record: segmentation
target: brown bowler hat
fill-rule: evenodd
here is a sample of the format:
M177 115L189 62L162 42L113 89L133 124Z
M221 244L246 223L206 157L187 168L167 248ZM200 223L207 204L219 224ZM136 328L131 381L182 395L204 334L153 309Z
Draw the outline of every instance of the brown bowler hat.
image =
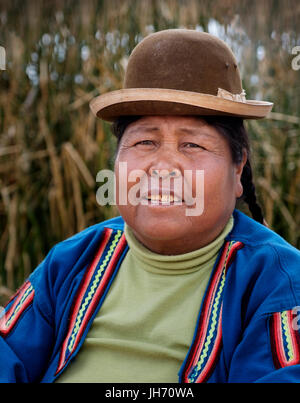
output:
M136 46L129 59L125 77L123 89L100 95L91 101L90 106L94 114L104 120L112 121L121 116L128 115L224 115L240 117L247 119L256 119L265 117L272 109L273 103L246 99L245 93L242 88L240 75L236 60L230 48L221 40L210 34L193 30L179 29L171 29L162 31L149 35Z

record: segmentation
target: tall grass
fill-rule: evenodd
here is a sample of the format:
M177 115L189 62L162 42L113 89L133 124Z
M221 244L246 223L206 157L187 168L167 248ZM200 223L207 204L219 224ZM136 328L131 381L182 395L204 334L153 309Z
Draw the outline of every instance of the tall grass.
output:
M128 56L135 45L148 34L161 29L183 27L211 32L223 38L237 54L248 98L254 98L274 101L276 107L268 120L246 122L251 135L257 191L269 225L296 247L300 248L300 160L299 113L300 109L299 72L291 69L291 48L300 44L299 25L300 6L297 0L264 1L232 0L166 0L162 1L150 0L71 0L59 1L22 0L0 1L0 44L6 48L7 70L0 73L0 305L39 263L53 245L88 226L118 214L114 207L100 207L96 202L96 174L100 169L113 167L115 140L110 133L109 125L95 119L89 110L88 103L94 96L121 87Z

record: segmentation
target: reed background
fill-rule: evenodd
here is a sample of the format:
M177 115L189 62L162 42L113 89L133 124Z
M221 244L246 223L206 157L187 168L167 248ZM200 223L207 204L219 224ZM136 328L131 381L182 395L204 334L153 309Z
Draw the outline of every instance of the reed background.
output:
M252 141L254 171L258 195L269 226L300 249L300 207L299 203L300 185L300 71L292 70L292 48L300 44L300 2L296 0L158 0L48 0L0 0L0 44L6 48L6 71L0 71L0 305L7 299L44 257L53 245L90 225L116 215L115 207L100 207L96 202L96 174L101 169L112 168L115 143L108 125L94 118L89 110L88 103L94 96L121 87L127 60L132 48L147 34L162 29L184 27L213 33L223 39L231 46L237 57L248 99L259 99L272 101L276 104L268 120L246 122Z

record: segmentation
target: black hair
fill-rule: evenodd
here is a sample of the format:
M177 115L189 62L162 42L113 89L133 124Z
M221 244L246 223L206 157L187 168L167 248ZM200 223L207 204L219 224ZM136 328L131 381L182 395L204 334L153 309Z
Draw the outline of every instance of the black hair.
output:
M241 181L243 188L243 194L241 198L248 206L250 212L253 218L260 223L264 224L264 218L262 210L257 200L255 186L253 182L253 177L250 159L250 148L249 137L242 118L226 116L199 116L207 123L215 128L219 133L225 137L230 147L233 163L237 164L241 163L245 149L247 156L247 160L242 172ZM140 116L122 116L115 120L111 127L112 133L116 136L118 147L119 145L123 134L128 126L140 118Z

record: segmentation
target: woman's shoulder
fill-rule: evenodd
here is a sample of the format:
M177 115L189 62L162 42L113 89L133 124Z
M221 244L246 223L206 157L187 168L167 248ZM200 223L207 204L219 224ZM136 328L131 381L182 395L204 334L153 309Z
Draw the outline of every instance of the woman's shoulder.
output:
M276 310L280 310L280 308L293 307L300 304L300 251L276 233L265 226L258 223L240 211L235 210L234 215L234 225L233 229L229 235L228 239L240 241L243 245L237 259L236 272L240 286L244 283L244 288L248 290L249 296L254 306L262 304L264 311L271 310L276 306Z
M234 226L227 238L236 241L242 242L243 248L251 261L263 262L263 267L275 266L279 268L283 271L295 277L298 283L300 280L300 251L271 229L257 222L243 213L235 209L233 216L234 216Z
M93 225L54 245L45 258L33 272L30 277L33 282L38 281L41 276L45 276L54 283L59 285L63 283L66 277L70 278L82 274L101 246L104 235L108 230L111 237L116 233L122 233L124 228L124 222L122 217L115 217Z
M259 223L253 219L242 212L236 209L233 213L234 221L234 225L232 230L227 238L230 239L239 241L248 246L259 249L265 247L270 247L276 250L289 251L300 257L300 251L295 247L288 242L282 237L274 231L266 226Z
M58 243L54 246L58 250L67 248L71 247L78 248L81 244L84 247L91 242L96 241L102 234L105 229L109 229L113 231L124 231L124 221L122 217L118 216L95 224L88 227L81 231Z

